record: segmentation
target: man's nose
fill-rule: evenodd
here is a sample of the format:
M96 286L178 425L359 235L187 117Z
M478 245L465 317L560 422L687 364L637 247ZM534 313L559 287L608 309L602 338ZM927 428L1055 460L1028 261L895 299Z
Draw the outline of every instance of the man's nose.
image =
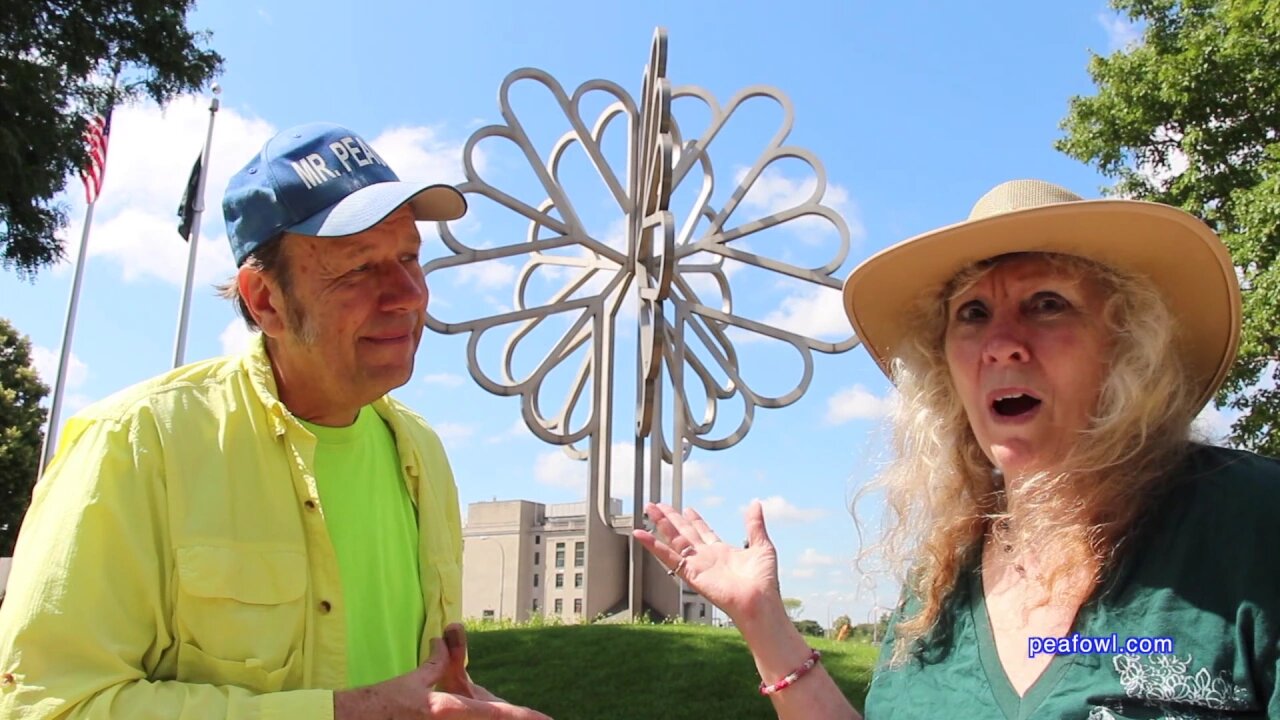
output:
M384 273L380 284L381 304L384 309L391 311L418 310L425 306L427 298L425 279L420 266L415 263L396 263Z

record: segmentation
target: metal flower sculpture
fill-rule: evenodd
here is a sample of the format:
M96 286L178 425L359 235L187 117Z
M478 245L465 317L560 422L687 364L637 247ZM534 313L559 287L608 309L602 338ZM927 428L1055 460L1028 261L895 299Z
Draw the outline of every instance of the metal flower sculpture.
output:
M847 257L851 232L838 211L824 204L825 170L813 153L783 144L791 129L794 110L778 90L755 85L740 92L722 107L707 90L692 86L672 88L666 76L667 44L665 30L656 30L638 105L618 84L603 80L586 81L569 96L556 80L541 70L524 68L507 75L498 94L505 123L477 129L464 146L465 192L486 197L528 221L526 238L518 242L483 248L463 244L445 222L438 229L451 254L426 264L425 273L519 256L526 259L515 280L513 310L464 322L446 322L429 313L427 325L441 334L468 334L468 367L476 382L493 394L520 397L524 421L536 436L591 464L588 488L586 617L628 609L634 616L646 605L673 616L681 611L679 591L634 542L614 528L609 510L617 319L626 299L638 300L634 502L632 527L643 527L642 499L661 500L661 466L671 464L673 504L682 503L682 464L693 447L723 450L745 438L757 409L790 406L806 392L813 375L813 352L840 353L857 346L856 337L830 343L735 314L726 261L738 262L818 286L839 288L835 274ZM710 206L716 179L707 147L744 102L757 97L773 98L783 109L782 124L722 207ZM583 150L626 222L625 248L589 232L561 180L562 159L575 146ZM815 215L839 232L839 249L820 267L803 267L750 251L738 241L760 231ZM784 157L802 161L812 169L815 181L810 197L789 209L728 227L733 215L767 167ZM803 374L791 390L774 396L757 391L740 371L734 333L755 334L788 343L802 362ZM546 196L536 207L483 180L475 164L476 145L497 139L513 143L528 161ZM555 99L569 127L546 156L541 158L511 102L511 88L521 80L541 83ZM684 139L672 115L672 98L699 98L710 112L710 123L699 137ZM550 327L560 338L531 372L517 374L513 360L517 347L536 331ZM628 162L625 177L606 161L605 134L625 120ZM493 331L506 334L500 371L485 372L478 356L483 336ZM690 216L677 220L670 207L672 193L685 182L698 189ZM547 376L571 361L578 364L564 395L547 399ZM583 97L603 92L613 99L589 126L582 115ZM719 404L731 401L742 403L742 419L732 428L717 428ZM532 279L562 283L544 303L532 298ZM695 418L687 388L691 380L706 411ZM663 426L662 402L669 397L672 422L669 434Z

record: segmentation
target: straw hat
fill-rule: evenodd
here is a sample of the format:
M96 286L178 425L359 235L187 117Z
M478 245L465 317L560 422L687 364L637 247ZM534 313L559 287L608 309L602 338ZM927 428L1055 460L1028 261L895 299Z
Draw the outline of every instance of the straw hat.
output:
M1000 184L978 200L966 221L921 234L887 248L861 263L844 282L844 307L859 338L885 374L906 332L906 315L923 292L938 288L969 264L1005 253L1035 251L1082 256L1128 274L1146 276L1158 287L1180 326L1179 342L1195 378L1203 386L1198 408L1208 402L1223 380L1236 354L1241 322L1241 299L1236 273L1227 250L1215 233L1197 218L1172 206L1142 201L1112 199L1086 200L1056 185L1036 180L1017 180Z

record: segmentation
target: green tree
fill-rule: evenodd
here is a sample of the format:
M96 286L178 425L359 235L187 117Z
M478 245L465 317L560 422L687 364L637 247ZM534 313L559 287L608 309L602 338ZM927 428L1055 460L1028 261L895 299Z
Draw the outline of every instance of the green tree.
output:
M807 619L803 620L793 620L793 624L801 634L817 637L825 637L825 631L817 621Z
M66 206L53 200L87 158L82 136L88 119L110 105L146 95L162 105L178 94L200 88L221 68L222 57L201 47L208 35L186 29L186 16L195 0L0 0L0 95L0 197L0 266L28 277L63 256L63 244L54 234L67 223ZM120 85L113 91L111 84L115 69L120 68Z
M784 608L787 613L793 620L797 619L803 607L803 602L796 598L784 598L783 601Z
M851 625L851 620L848 615L840 615L833 621L832 630L838 632L840 628L847 625Z
M1142 29L1141 42L1105 57L1093 55L1088 68L1098 90L1095 96L1072 98L1057 148L1117 181L1108 192L1176 205L1203 219L1223 237L1241 274L1244 299L1243 330L1239 358L1215 401L1241 411L1229 439L1234 445L1280 455L1280 390L1273 389L1280 377L1280 246L1280 71L1280 3L1275 0L1112 0L1112 6Z
M27 337L18 333L7 320L0 318L0 556L11 556L21 521L29 505L41 458L46 412L40 403L50 390L40 379L32 364L30 343Z

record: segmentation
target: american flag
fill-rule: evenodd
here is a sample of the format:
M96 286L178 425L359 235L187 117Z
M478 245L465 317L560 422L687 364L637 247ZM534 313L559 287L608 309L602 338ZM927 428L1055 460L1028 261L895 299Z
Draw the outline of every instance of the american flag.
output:
M108 110L105 118L100 115L95 116L88 122L84 135L89 158L87 163L81 172L81 177L85 187L86 203L93 203L100 194L106 165L112 111Z

